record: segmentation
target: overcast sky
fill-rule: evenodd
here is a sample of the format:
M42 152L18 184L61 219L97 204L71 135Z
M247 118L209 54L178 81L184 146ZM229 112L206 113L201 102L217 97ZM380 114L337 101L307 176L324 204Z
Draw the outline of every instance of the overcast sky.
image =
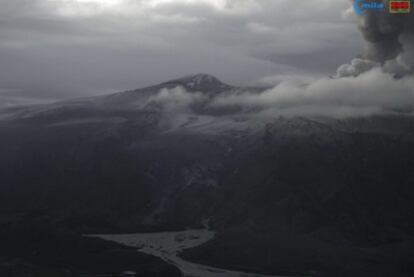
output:
M346 16L346 11L352 4L347 0L311 0L303 1L281 0L0 0L0 101L12 101L23 98L46 99L58 99L105 93L141 87L195 73L210 73L229 83L237 85L249 85L290 75L332 75L338 66L360 53L364 43L352 16Z

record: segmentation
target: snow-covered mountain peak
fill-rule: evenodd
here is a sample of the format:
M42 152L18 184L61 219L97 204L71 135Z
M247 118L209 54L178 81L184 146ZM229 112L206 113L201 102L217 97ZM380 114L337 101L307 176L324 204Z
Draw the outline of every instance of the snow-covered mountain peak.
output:
M222 84L222 82L216 77L212 75L208 74L194 74L196 75L191 75L175 80L189 83L194 83L195 85L200 84L207 83L211 83Z
M211 92L215 93L223 91L232 87L224 83L216 77L212 75L206 74L196 74L173 80L169 81L164 84L169 85L178 85L182 86L188 90L193 91L207 92L211 93Z

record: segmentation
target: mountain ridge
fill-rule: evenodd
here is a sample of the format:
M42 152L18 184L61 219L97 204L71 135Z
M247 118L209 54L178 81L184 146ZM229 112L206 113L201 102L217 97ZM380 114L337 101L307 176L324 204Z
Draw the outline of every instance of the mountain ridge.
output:
M217 85L215 78L196 75L146 88L127 94L76 102L60 103L37 110L24 110L20 117L0 121L0 220L23 222L28 215L36 220L45 220L61 229L81 233L102 233L176 230L191 227L200 229L205 219L209 219L210 226L219 233L213 241L186 254L207 264L246 266L271 273L292 272L319 277L332 276L413 277L412 258L401 245L414 241L413 209L414 187L414 117L406 114L342 118L326 117L273 116L259 117L241 110L213 113L201 105L171 106L162 102L150 107L135 105L159 94L164 87L173 97L200 97L201 92L185 92L175 87L188 81L192 87L207 82ZM403 257L397 262L385 250L393 246L393 254Z

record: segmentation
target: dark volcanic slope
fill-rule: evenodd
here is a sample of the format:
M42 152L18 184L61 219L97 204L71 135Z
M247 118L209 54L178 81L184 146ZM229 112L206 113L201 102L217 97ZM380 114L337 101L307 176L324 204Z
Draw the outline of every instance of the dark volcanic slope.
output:
M258 120L244 116L238 111L213 111L208 108L208 99L213 95L246 90L229 86L208 75L197 75L148 88L102 97L17 110L7 114L0 124L0 214L7 217L6 224L26 218L44 218L56 228L80 233L184 228L190 226L198 226L207 218L219 235L211 243L186 253L189 258L228 267L273 273L307 273L318 276L413 276L413 272L414 198L414 118L402 115L342 119L322 118L288 118L278 117ZM156 105L146 105L148 99L165 89L173 89L178 86L190 93L205 94L204 100L188 110L172 112Z
M413 162L414 146L412 138L412 120L405 118L373 118L352 121L340 121L327 125L303 119L280 120L270 125L262 138L262 143L257 142L255 150L243 158L237 158L240 163L236 173L227 177L224 195L214 226L222 231L213 242L185 254L187 258L222 265L230 265L238 269L248 268L273 273L313 272L317 276L411 276L413 272L413 207L412 200L414 195ZM382 133L375 126L397 125L405 121L407 133ZM347 126L360 126L350 131ZM361 127L378 130L363 131Z

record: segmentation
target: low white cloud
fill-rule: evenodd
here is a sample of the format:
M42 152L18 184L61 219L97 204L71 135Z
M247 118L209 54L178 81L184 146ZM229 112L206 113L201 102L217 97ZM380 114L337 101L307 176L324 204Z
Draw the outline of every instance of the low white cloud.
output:
M269 115L279 114L296 115L323 115L346 116L358 116L376 113L387 113L401 111L412 111L414 107L414 77L408 76L399 79L386 72L380 67L375 67L357 76L350 76L338 78L322 78L312 81L306 81L302 78L295 79L291 78L281 82L273 88L260 93L254 93L230 94L216 97L210 104L211 107L221 108L238 106L257 113Z
M281 115L286 116L318 116L341 117L356 117L383 114L397 113L412 114L414 110L414 78L411 74L397 79L394 74L386 72L383 67L375 66L356 76L350 75L342 77L309 78L302 76L282 76L275 86L269 89L265 89L260 92L258 90L234 89L213 95L209 95L201 92L190 92L179 86L172 89L163 89L146 101L145 107L155 106L168 113L172 121L176 116L205 114L222 118L242 115L246 119L250 118L265 117L269 118Z
M163 89L157 94L149 98L144 106L148 106L155 105L161 107L164 111L171 112L182 112L187 111L194 105L203 102L207 100L207 96L200 92L188 92L182 87L179 86L171 89Z
M379 67L380 65L381 64L370 60L359 58L355 58L348 64L344 64L340 66L337 70L337 77L348 77L353 76L355 77L361 74L370 70L375 67Z

